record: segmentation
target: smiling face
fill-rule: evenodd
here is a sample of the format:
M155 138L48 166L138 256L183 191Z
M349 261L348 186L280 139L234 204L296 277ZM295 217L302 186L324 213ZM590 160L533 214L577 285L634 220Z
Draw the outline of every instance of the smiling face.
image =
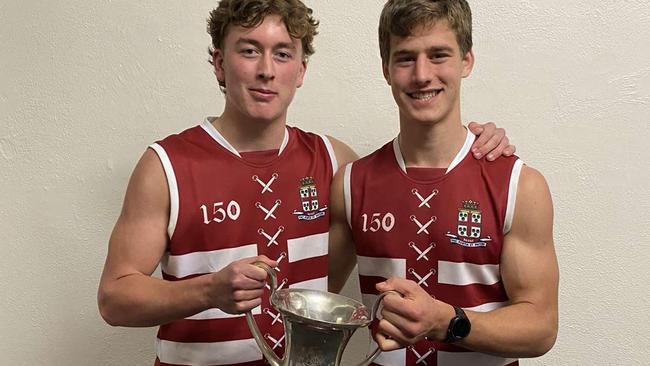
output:
M433 124L450 121L460 123L460 90L462 78L469 76L473 67L474 57L471 50L462 56L455 34L450 28L446 20L440 20L432 24L416 27L408 37L390 36L390 52L388 60L383 66L384 76L391 87L393 96L399 108L400 118L403 122L414 122L426 124Z
M295 94L297 88L301 86L306 68L301 41L290 36L280 16L269 15L258 26L251 28L236 26L230 26L221 48L214 50L214 66L217 79L227 85L225 114L236 117L269 122L281 121L285 122L287 110Z

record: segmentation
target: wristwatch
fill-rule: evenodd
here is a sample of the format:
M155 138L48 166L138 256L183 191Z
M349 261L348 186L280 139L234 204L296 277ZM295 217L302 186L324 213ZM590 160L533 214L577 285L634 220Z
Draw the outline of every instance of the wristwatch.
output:
M445 340L446 343L452 343L460 340L468 336L470 332L471 328L471 324L468 318L465 313L460 307L454 306L454 309L456 314L451 320L448 327L447 332L447 336Z

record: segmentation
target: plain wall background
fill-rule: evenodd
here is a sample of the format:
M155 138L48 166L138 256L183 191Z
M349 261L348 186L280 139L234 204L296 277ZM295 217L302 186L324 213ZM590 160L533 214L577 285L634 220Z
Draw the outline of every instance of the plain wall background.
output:
M147 144L199 123L204 116L219 114L224 104L207 60L208 37L204 22L217 0L181 1L72 0L58 1L0 0L0 363L4 365L152 365L155 329L110 328L102 322L96 307L96 291L109 236L120 209L128 177ZM473 0L476 68L463 87L463 120L494 121L506 129L524 161L545 173L553 194L555 209L555 239L561 271L560 329L556 347L547 355L523 365L649 365L650 253L648 120L650 109L650 4L645 0L608 1L524 0ZM305 82L290 109L290 123L304 129L331 134L366 155L397 133L397 110L381 74L376 35L377 20L383 0L307 0L322 24ZM346 363L362 358L366 333L360 332L346 354ZM357 283L350 280L345 293L356 297Z

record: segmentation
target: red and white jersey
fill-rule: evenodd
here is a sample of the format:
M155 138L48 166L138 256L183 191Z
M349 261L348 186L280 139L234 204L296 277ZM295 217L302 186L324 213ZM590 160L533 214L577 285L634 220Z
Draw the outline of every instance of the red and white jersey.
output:
M356 246L360 286L364 304L371 307L377 297L375 284L393 276L413 280L431 295L444 302L474 311L488 311L507 305L508 297L501 280L499 266L504 236L511 226L518 182L522 162L516 157L502 157L493 162L474 159L469 151L476 136L468 132L465 144L448 169L406 168L397 138L370 155L346 166L344 185L346 201L346 212ZM423 340L412 347L381 354L374 363L389 366L437 366L518 365L517 361L469 351L458 346L427 341Z
M168 182L171 205L168 232L170 243L161 264L163 278L172 281L182 280L221 270L233 261L262 254L279 262L276 272L279 288L289 287L327 290L327 267L329 212L329 188L337 164L330 141L325 137L287 126L284 140L279 150L239 154L207 120L200 125L151 145L161 160ZM242 315L230 315L218 309L210 309L185 319L162 325L159 330L156 345L157 356L156 365L263 365L262 355ZM269 303L266 290L261 306L252 311L262 333L270 346L281 355L284 351L283 325L278 313Z

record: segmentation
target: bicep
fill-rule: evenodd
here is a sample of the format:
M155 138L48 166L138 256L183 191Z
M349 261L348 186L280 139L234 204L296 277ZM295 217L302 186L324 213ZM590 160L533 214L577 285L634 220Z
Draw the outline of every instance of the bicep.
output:
M133 172L128 185L121 213L113 230L109 243L108 253L103 276L103 280L114 280L132 274L141 274L150 275L156 268L166 248L168 239L167 232L167 227L169 220L169 193L166 178L161 164L156 154L149 148L143 155Z
M501 273L506 290L512 303L525 302L551 309L556 309L559 274L553 239L553 211L550 193L546 182L541 174L532 168L524 167L521 172L512 227L510 231L505 237L501 261Z

